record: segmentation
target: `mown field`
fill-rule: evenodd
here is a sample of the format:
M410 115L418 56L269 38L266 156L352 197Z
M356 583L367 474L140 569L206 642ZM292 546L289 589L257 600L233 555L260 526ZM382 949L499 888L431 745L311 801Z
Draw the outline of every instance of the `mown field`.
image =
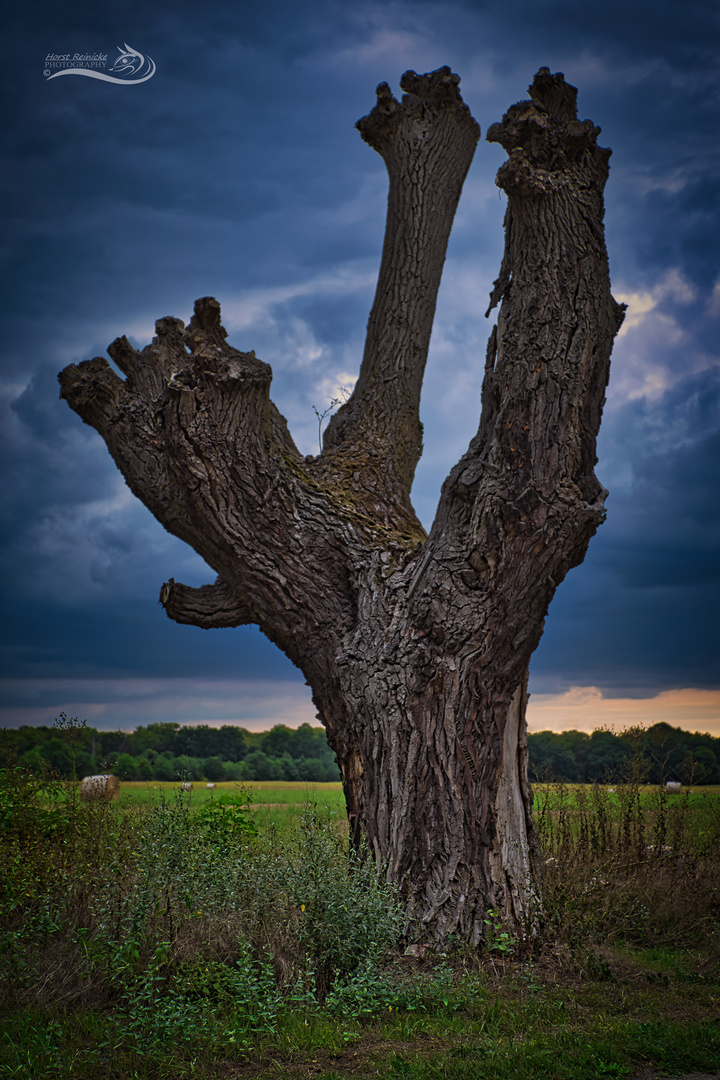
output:
M341 783L327 783L256 781L244 784L233 782L217 783L210 790L204 782L194 783L192 792L186 796L191 813L208 803L216 803L250 805L254 820L261 831L273 827L284 832L298 827L305 806L310 802L322 812L344 819L346 813ZM154 805L161 799L172 799L178 790L178 783L144 782L127 782L122 784L120 798L137 805Z
M177 784L125 783L111 805L84 802L69 782L48 783L9 769L0 784L0 909L3 961L0 995L0 1076L60 1080L111 1075L120 1079L185 1077L326 1078L375 1077L579 1080L583 1078L715 1075L720 1067L720 787L673 794L640 785L537 785L535 810L541 842L545 917L541 935L533 943L516 940L488 913L486 942L479 951L451 941L440 951L408 956L401 906L392 891L377 880L371 863L355 861L348 851L340 784L278 783L195 785L191 794L179 794Z

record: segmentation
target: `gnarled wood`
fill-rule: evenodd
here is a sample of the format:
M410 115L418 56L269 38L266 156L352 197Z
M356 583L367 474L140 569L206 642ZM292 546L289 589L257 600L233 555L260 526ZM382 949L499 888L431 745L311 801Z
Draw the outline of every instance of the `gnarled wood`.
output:
M206 628L255 623L303 670L341 766L353 839L368 843L383 871L407 897L408 932L422 940L440 940L454 932L477 944L483 937L487 908L496 908L515 932L532 934L541 905L533 869L534 838L526 756L527 669L555 588L584 552L604 513L604 491L592 471L612 345L623 311L611 298L602 223L608 152L597 147L598 128L576 119L574 88L542 68L530 88L530 100L513 106L488 135L510 154L497 177L508 198L505 257L490 302L501 307L488 345L479 431L443 486L435 522L427 537L410 504L410 488L421 445L420 390L449 231L479 131L458 93L458 79L446 67L427 76L405 73L401 103L382 84L375 108L357 127L387 163L390 187L383 259L355 393L329 424L320 456L303 459L269 396L271 370L253 354L228 345L215 299L199 300L188 328L175 318L160 319L153 343L139 354L122 338L109 349L125 380L99 358L61 372L62 397L103 436L129 485L167 529L191 544L218 574L216 584L192 589L169 580L160 597L169 617Z
M398 104L385 82L377 88L378 103L369 115L356 124L364 140L384 158L389 177L387 224L376 293L368 324L364 355L357 384L350 399L332 417L324 436L324 448L345 447L354 455L359 446L372 447L381 457L386 486L396 499L407 500L422 446L422 426L419 419L420 394L439 288L450 232L460 195L481 131L458 92L459 78L446 67L426 76L407 71L399 84L406 93Z
M253 620L253 613L220 577L213 583L196 588L177 583L171 578L161 588L159 602L164 608L168 617L181 624L195 625L204 629L229 628L251 624Z

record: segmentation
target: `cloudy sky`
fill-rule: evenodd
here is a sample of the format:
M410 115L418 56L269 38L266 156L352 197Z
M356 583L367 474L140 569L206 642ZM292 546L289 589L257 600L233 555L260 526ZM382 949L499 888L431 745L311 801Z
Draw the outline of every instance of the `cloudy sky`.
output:
M316 720L300 672L253 628L207 631L170 623L157 603L159 587L169 576L196 586L214 577L194 552L166 533L130 494L98 435L58 400L57 373L65 365L98 355L123 332L140 348L151 339L155 319L170 314L188 320L197 296L217 296L232 343L273 365L273 395L303 453L317 450L317 415L357 373L381 250L386 198L385 166L353 128L374 105L376 84L387 80L397 94L400 74L448 65L461 76L461 91L484 132L525 92L537 68L546 65L579 88L579 114L602 126L601 144L613 147L605 220L614 294L630 308L615 349L597 473L610 492L607 522L592 542L585 562L560 586L531 669L531 730L664 721L720 735L720 422L719 35L717 5L707 0L607 0L602 4L415 0L279 2L30 3L7 31L3 257L2 456L3 687L0 726L51 723L61 710L102 728L127 728L162 720L268 726ZM443 479L476 430L488 323L483 314L500 263L504 200L493 181L504 152L482 140L466 183L448 250L422 404L426 448L413 491L418 514L429 528ZM129 46L156 67L150 79L122 85L77 75L46 78L48 55L105 53L111 66Z

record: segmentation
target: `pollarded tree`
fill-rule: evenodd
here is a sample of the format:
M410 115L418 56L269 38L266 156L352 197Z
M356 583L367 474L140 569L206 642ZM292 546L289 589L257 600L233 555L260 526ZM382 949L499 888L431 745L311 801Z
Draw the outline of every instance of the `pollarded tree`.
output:
M153 342L138 354L123 337L108 347L124 381L102 357L68 367L60 375L62 398L101 434L130 488L168 530L191 545L218 574L215 583L196 589L169 580L160 599L172 620L208 628L256 624L303 671L341 767L352 837L369 845L384 873L404 890L411 931L419 940L441 940L453 931L474 943L483 937L483 915L493 906L516 931L531 932L539 911L525 733L528 665L555 589L571 567L582 561L590 538L604 517L604 491L592 471L612 345L623 311L611 297L602 221L609 152L597 146L598 127L576 118L576 90L544 68L536 74L528 100L513 106L486 136L509 152L496 181L508 196L505 254L489 307L501 306L487 349L479 431L443 486L434 524L428 537L411 507L410 488L421 451L420 390L449 232L480 130L458 93L459 78L445 68L427 75L404 74L400 103L382 83L375 107L358 125L361 135L384 158L389 174L389 203L382 261L359 378L352 396L331 419L319 456L302 457L269 396L271 369L253 354L228 346L215 299L201 299L187 328L178 318L161 318Z

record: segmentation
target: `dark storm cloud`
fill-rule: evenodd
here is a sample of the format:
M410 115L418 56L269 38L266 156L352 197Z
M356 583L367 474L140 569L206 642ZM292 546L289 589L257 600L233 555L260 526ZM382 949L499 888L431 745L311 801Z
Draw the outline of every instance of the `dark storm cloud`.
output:
M564 663L567 674L560 686L590 682L612 693L628 693L685 686L717 687L720 638L717 615L720 604L720 509L717 498L720 483L720 367L680 381L651 406L645 401L629 401L614 412L602 434L605 442L615 442L613 458L632 462L632 474L608 500L608 519L592 542L583 567L571 572L551 606L547 629L532 665L535 686L558 685L555 680ZM603 663L596 663L600 648Z
M40 66L45 50L68 48L81 20L45 19L26 34L18 80L25 92L8 119L14 199L8 199L11 235L20 264L14 267L11 310L22 314L35 308L38 286L46 291L41 306L47 315L68 301L52 272L77 275L85 301L101 300L103 311L111 311L112 282L122 285L123 297L137 306L150 286L155 295L164 276L177 288L177 270L188 280L189 293L206 290L236 273L242 282L252 261L252 278L276 276L280 259L290 266L298 261L297 247L309 214L329 209L352 184L351 162L338 183L349 145L356 153L358 140L345 116L345 147L340 133L330 142L343 95L339 85L325 101L318 97L318 77L296 70L312 34L298 22L297 10L289 5L271 31L250 12L238 9L230 20L220 10L211 27L198 22L196 8L185 7L150 19L139 9L123 20L123 34L128 22L161 67L157 77L142 87L118 89L75 76L44 85L38 70L27 71L34 52ZM78 48L111 47L120 28L90 6ZM243 236L245 251L238 250L238 229L248 220L257 224ZM325 140L317 140L317 124L324 125ZM63 41L47 45L60 34Z
M716 687L717 491L719 261L717 183L717 21L707 3L507 4L427 1L347 4L323 0L311 7L291 3L127 6L41 5L13 12L7 75L14 92L5 123L4 262L7 283L2 374L4 490L5 672L23 680L22 702L33 679L263 677L295 686L299 674L254 630L206 632L169 623L157 603L159 584L169 576L197 585L214 577L197 556L163 531L127 491L101 440L57 400L56 372L68 363L101 354L117 334L146 345L156 318L171 313L188 320L196 296L217 295L234 345L255 351L274 368L273 395L305 453L317 446L316 415L357 373L382 242L387 187L383 162L360 139L353 123L372 108L376 83L449 63L462 77L462 93L485 131L524 91L544 63L579 87L579 111L603 127L601 142L614 148L607 197L607 237L615 292L630 305L624 335L617 341L597 473L610 489L608 521L591 543L588 558L559 589L533 669L534 687L550 691L577 683L629 695L682 686ZM481 372L490 323L481 316L501 257L503 203L493 183L502 151L482 142L466 184L449 250L422 403L426 450L412 494L424 523L431 524L441 482L478 427ZM75 76L44 82L41 62L48 51L114 50L125 41L154 58L158 74L142 86L118 88ZM186 690L198 716L220 716L217 706ZM159 684L138 705L146 718L168 686ZM120 683L106 683L106 700L121 701Z
M682 591L659 583L642 590L624 587L617 573L606 568L602 541L598 536L592 544L582 571L572 571L553 601L544 636L532 661L530 685L534 693L556 693L572 686L594 685L609 697L650 697L662 690L690 687L717 688L717 589L709 592L706 582L684 584Z
M126 601L118 599L107 605L55 605L39 598L5 611L12 624L12 642L5 677L22 680L27 679L89 678L116 679L138 674L162 678L221 677L239 668L256 678L303 681L300 674L278 649L266 648L264 640L250 627L224 631L204 631L194 627L180 627L167 619L154 598Z
M192 551L159 528L148 512L129 494L99 438L87 428L58 422L59 407L55 387L33 381L14 403L6 418L2 451L7 473L14 481L3 502L3 530L5 537L2 554L4 647L2 673L5 678L26 679L124 677L141 671L165 678L181 670L185 677L217 676L244 665L257 677L298 680L299 675L278 651L265 645L252 628L216 633L181 627L169 621L156 601L161 583L173 573L192 585L212 580L214 575Z
M720 507L716 496L720 486L720 369L715 368L685 380L667 392L649 417L647 407L627 406L611 426L634 423L637 436L632 483L609 501L609 520L598 553L601 563L616 573L619 587L633 594L633 602L639 607L654 601L641 595L648 591L663 597L672 623L679 626L686 608L694 613L695 634L718 646L717 616L712 610L720 601ZM671 449L657 449L658 436L664 424L669 432L674 425L674 444ZM705 619L698 614L698 602L704 608ZM691 590L695 596L693 604L687 602ZM647 443L642 440L644 427L648 432ZM681 641L678 655L685 654Z
M699 283L711 280L717 269L717 241L720 218L720 194L717 183L709 175L693 179L692 174L681 190L675 192L659 190L650 191L647 196L643 216L649 225L655 224L657 228L647 227L641 234L638 249L638 256L646 266L681 266L691 279ZM674 215L684 223L681 230L666 227Z

